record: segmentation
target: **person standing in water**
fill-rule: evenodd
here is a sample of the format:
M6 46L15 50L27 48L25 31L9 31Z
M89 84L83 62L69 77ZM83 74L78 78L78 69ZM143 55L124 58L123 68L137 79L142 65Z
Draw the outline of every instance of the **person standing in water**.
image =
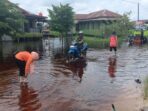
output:
M19 79L20 83L24 83L27 82L27 77L28 75L31 71L31 65L34 61L39 59L39 54L36 52L31 52L31 53L27 51L19 51L21 52L17 52L15 55L15 61L19 69Z
M81 50L83 47L84 40L83 36L83 32L81 31L79 31L78 36L77 40L76 38L77 47L79 51L80 53L81 51Z
M116 32L113 32L111 36L110 37L110 51L114 50L116 56L117 47L118 43Z

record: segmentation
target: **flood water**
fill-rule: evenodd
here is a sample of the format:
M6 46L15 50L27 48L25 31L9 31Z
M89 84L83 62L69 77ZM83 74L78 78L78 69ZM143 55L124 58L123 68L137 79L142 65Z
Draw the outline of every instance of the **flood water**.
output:
M89 49L87 56L87 60L85 64L83 60L76 64L66 64L64 58L60 55L61 51L61 44L59 40L55 38L56 39L52 39L34 42L22 43L0 43L0 111L65 111L112 111L112 105L113 103L117 111L139 111L139 109L143 107L143 82L144 78L148 75L147 71L148 63L148 46L138 47L129 47L125 44L122 45L120 49L118 49L117 57L113 56L113 54L107 49L95 50L97 49ZM29 83L26 85L20 85L18 81L17 74L18 72L13 59L12 58L12 52L17 49L20 50L35 50L40 52L41 56L40 60L36 61L33 74L30 74L28 78ZM138 79L142 80L142 84L137 84L134 79Z

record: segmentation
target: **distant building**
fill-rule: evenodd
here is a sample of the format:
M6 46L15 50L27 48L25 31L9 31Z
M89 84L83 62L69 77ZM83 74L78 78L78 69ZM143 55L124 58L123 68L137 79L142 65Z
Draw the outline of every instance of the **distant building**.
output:
M41 32L42 31L42 27L43 23L47 22L46 18L47 20L47 17L43 16L40 12L39 15L33 14L19 7L18 7L21 12L24 16L25 18L28 22L25 23L23 28L21 29L25 32Z
M45 28L47 29L45 26L45 22L47 27L47 20L48 22L47 17L43 16L41 12L40 11L39 15L33 14L21 8L16 4L12 3L13 2L8 1L9 3L15 5L25 18L27 22L24 23L20 29L20 31L25 32L43 32L41 31ZM14 39L9 35L4 34L1 38L0 41L11 41Z
M19 9L17 10L21 10L20 11L27 21L22 28L21 30L20 28L21 31L26 32L41 32L43 27L42 27L45 22L47 22L47 17L43 16L41 12L37 15L29 12L24 9L20 7L16 4L9 1L8 0L9 3L14 5Z
M85 29L94 29L99 28L101 24L108 24L112 23L112 22L117 20L122 17L121 15L108 10L102 10L94 12L87 14L76 14L75 17L76 31L82 30Z
M148 29L148 20L140 20L138 21L134 21L135 25L135 29L140 30L141 29L145 30Z

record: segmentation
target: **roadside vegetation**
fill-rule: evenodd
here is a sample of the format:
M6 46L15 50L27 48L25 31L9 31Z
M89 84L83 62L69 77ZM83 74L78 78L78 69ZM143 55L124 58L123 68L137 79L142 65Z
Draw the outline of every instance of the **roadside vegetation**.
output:
M60 37L61 34L57 31L53 31L51 30L49 31L50 35L52 35L54 37Z
M130 33L135 36L136 35L140 35L141 33L141 31L139 30L130 30ZM144 36L148 38L148 30L144 30L143 32Z
M13 4L11 3L7 0L0 0L0 40L2 36L2 35L6 34L7 35L13 35L17 32L21 32L21 29L23 25L26 21L24 17L21 13L19 9L18 9L16 4Z
M31 33L16 33L15 37L13 38L38 38L42 37L42 34L41 33L33 32Z
M148 99L148 77L146 77L144 83L144 99Z

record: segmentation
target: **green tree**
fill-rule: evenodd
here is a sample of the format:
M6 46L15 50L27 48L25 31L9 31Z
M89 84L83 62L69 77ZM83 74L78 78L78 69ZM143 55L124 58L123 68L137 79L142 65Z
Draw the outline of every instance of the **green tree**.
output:
M50 19L51 19L50 23L51 27L52 30L60 32L62 35L67 33L68 32L72 30L74 23L74 13L72 7L69 6L69 4L64 5L60 4L61 5L57 6L52 5L52 10L50 9L48 9Z
M123 16L119 19L118 20L113 22L113 23L105 25L103 25L104 29L103 27L104 36L107 37L114 31L116 31L118 36L121 37L125 37L129 35L129 29L133 28L134 25L133 22L131 22L129 18L130 14L130 12L123 14Z
M112 29L114 29L118 34L120 36L124 37L129 35L129 30L133 28L134 24L134 23L130 21L129 16L130 16L130 12L124 14L123 15L120 20L119 19L116 23L112 24Z
M13 34L16 32L20 32L23 24L24 24L25 20L19 9L16 4L14 4L10 2L7 0L0 0L0 37L4 34L12 35Z

